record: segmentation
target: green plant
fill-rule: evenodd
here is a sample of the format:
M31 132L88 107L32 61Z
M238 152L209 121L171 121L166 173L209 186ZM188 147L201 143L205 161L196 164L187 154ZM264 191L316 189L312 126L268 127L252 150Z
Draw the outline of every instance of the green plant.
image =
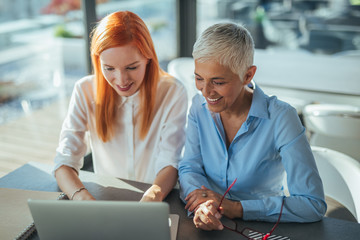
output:
M55 31L54 35L57 37L68 38L73 38L78 37L70 31L66 29L67 28L63 25L59 25L55 27Z

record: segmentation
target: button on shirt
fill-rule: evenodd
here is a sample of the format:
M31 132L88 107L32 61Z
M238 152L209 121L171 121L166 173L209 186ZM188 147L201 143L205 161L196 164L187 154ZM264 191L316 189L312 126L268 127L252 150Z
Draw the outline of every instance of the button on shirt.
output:
M95 120L95 103L94 76L88 76L78 81L75 85L71 99L67 116L63 124L60 136L60 140L55 159L54 171L62 165L67 165L79 171L83 164L83 157L87 152L86 133L89 133L90 144L95 173L128 179L152 183L159 171L168 165L177 168L178 161L185 141L185 129L187 106L187 94L183 85L175 79L170 77L162 77L158 85L152 123L147 135L142 141L139 137L139 121L137 117L140 107L140 91L129 97L120 97L117 109L117 121L114 130L113 138L105 143L97 136Z
M227 198L241 202L243 209L243 219L250 220L276 221L279 215L284 194L283 179L287 172L287 183L290 194L285 200L281 221L309 222L320 220L326 211L323 188L311 150L305 135L305 130L298 117L296 110L288 104L281 101L276 98L265 95L257 85L254 91L251 107L247 119L242 125L229 147L227 148L224 128L221 121L220 114L209 111L206 101L202 95L196 95L193 99L188 119L184 156L179 165L179 176L182 200L191 192L203 185L219 194L223 194L236 177L237 181L228 194Z

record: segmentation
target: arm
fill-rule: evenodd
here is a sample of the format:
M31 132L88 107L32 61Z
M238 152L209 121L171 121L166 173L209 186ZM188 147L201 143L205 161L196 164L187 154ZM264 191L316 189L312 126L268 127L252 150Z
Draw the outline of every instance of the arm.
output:
M187 106L188 100L185 88L179 83L176 83L166 90L166 96L161 100L167 104L163 112L163 118L160 135L160 140L158 148L155 170L156 176L152 186L144 193L141 201L162 201L174 187L177 181L178 177L177 165L184 145L185 137L185 130Z
M277 126L279 127L278 134L278 147L281 157L283 165L287 174L287 181L290 197L286 198L285 199L282 221L308 222L312 222L321 220L325 213L327 207L325 201L323 187L310 146L305 135L305 129L302 125L294 108L292 108L284 114L283 120ZM279 207L281 201L277 199ZM288 138L284 135L290 135L291 138Z
M76 190L84 186L81 182L78 176L78 172L83 164L82 159L86 152L87 146L85 142L85 133L87 130L87 114L86 114L88 102L85 100L90 97L85 97L86 94L83 89L84 85L77 83L75 85L69 106L68 112L63 124L60 136L59 145L56 151L56 156L54 160L55 165L53 173L61 190L70 198ZM88 192L87 190L83 190L74 194L74 199L94 199Z
M175 185L177 181L178 176L177 173L177 169L171 166L166 166L168 167L163 168L157 175L152 186L145 192L141 200L142 201L163 201L164 199L173 188Z
M186 139L185 144L184 157L180 160L179 165L180 196L183 201L187 204L185 208L192 212L201 203L207 201L203 196L202 198L201 186L209 187L209 185L204 169L203 159L201 154L200 139L198 131L198 124L197 114L201 106L200 95L193 97L193 102L188 116L188 120L186 132Z
M281 162L287 174L287 180L290 196L286 197L284 205L283 212L281 219L282 222L312 222L321 220L326 211L326 206L322 184L310 147L305 135L305 130L300 121L297 115L296 110L291 107L279 113L275 113L276 117L274 124L274 132L275 146L277 151L281 157ZM252 200L240 200L243 207L243 220L253 220L270 221L275 222L278 218L282 202L282 196L272 196L267 198Z

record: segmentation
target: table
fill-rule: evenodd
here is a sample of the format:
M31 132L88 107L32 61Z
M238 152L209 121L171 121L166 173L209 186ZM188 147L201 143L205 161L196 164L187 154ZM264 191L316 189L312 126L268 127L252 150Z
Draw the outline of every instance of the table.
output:
M357 239L360 234L360 224L333 218L325 217L322 221L313 223L280 223L273 234L278 235L287 236L294 240L299 239L305 239L310 240L314 239L319 240L323 239L330 240L349 240ZM0 188L11 188L42 191L60 191L55 180L52 176L38 168L30 164L26 164L1 178L0 179ZM170 206L170 213L178 214L180 218L177 239L182 239L245 239L240 235L227 230L210 232L201 230L194 227L192 219L188 218L184 209L184 204L179 198L179 190L174 188L165 200ZM110 187L104 187L98 184L90 182L84 182L84 184L95 197L100 200L120 200L135 201L140 200L142 193L135 191ZM239 228L245 226L265 232L269 231L272 227L273 223L237 220ZM149 186L149 184L121 179L133 187L145 191ZM39 239L36 235L33 239Z

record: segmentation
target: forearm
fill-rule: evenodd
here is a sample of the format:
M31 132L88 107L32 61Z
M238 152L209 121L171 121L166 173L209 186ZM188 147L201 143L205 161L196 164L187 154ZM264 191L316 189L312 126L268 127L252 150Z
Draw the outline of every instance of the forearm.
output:
M177 169L171 166L166 166L168 167L163 168L157 175L152 185L144 194L142 201L162 201L174 187L177 181L178 175Z
M77 172L72 168L68 166L64 165L62 166L56 170L55 175L58 185L63 192L67 195L69 199L72 197L77 200L94 200L94 199L89 192L85 189L80 191L81 192L75 192L78 190L85 187L78 176Z

